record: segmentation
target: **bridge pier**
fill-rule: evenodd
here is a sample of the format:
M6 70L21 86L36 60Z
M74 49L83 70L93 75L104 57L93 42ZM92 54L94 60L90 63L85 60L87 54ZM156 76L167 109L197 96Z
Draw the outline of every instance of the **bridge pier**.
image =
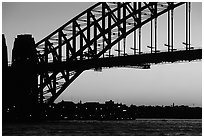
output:
M8 75L10 74L8 64L8 60L7 49L6 40L4 34L2 36L2 110L3 108L2 113L3 111L2 116L3 117L2 121L4 121L6 117L6 114L9 103L9 97L8 88L10 87L8 83L9 81L10 76Z
M15 39L14 46L12 52L12 64L10 68L10 80L7 82L10 87L9 88L5 93L9 93L9 97L6 98L9 100L8 111L13 111L14 113L15 120L32 120L37 118L38 119L40 108L39 109L38 98L38 94L37 90L38 86L38 77L36 65L37 65L37 57L35 47L35 42L31 35L18 35Z

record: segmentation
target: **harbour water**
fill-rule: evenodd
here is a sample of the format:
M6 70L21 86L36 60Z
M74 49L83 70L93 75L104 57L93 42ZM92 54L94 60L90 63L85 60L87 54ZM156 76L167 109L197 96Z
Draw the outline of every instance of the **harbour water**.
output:
M65 120L49 121L34 123L8 123L2 125L2 135L5 136L14 136L12 135L19 136L23 135L42 136L163 136L202 136L202 119L137 119L135 120L108 121L86 120Z

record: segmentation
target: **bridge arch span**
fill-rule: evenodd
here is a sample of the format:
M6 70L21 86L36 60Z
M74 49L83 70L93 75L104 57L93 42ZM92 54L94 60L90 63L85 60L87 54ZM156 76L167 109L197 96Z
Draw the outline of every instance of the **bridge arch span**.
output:
M169 24L173 25L172 20L173 22L173 10L178 7L185 4L190 7L190 3L180 2L135 2L131 3L127 2L121 3L112 2L108 3L101 2L103 3L97 3L72 19L63 25L55 31L37 43L36 42L36 47L38 59L38 82L39 102L47 102L51 103L55 101L58 96L85 70L92 68L99 69L102 67L123 66L136 66L144 68L148 68L151 63L169 62L181 60L191 60L199 59L201 55L200 53L200 49L192 50L190 46L190 41L186 41L186 51L177 51L173 46L173 37L169 36L173 34L173 30L169 30L168 43L166 44L168 51L164 52L160 52L157 47L156 38L156 31L154 35L155 39L155 43L153 45L151 39L151 44L148 48L152 51L149 54L143 53L141 43L141 28L146 24L154 20L155 24L154 26L156 30L157 24L157 18L161 15L168 13L169 27L172 29ZM133 55L128 55L125 45L127 36L131 34L133 32L135 36L138 35L138 45L135 44L131 49L133 51ZM190 54L191 59L185 57ZM134 33L138 29L138 34Z

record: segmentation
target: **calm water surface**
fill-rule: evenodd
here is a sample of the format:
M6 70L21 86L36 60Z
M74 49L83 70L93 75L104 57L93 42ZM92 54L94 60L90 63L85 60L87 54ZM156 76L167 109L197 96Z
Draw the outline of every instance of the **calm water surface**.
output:
M38 123L15 123L17 124L11 123L2 125L2 135L13 135L17 136L21 135L48 136L91 136L117 136L121 135L126 136L134 136L138 135L143 136L147 135L148 136L162 135L173 136L183 135L188 136L202 136L202 119L191 120L163 119L136 119L138 120L124 121L105 121L87 120L81 121L83 120L73 120L71 121L67 120L53 121L49 121Z

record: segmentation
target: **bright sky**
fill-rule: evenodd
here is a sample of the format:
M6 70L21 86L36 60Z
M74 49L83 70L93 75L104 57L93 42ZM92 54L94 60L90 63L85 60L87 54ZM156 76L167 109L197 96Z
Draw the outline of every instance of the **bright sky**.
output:
M108 100L113 100L116 102L121 102L130 105L130 104L143 105L141 104L150 105L169 105L173 103L180 105L182 104L189 105L202 106L202 66L201 62L194 62L190 63L182 63L159 65L152 66L150 70L132 69L122 68L104 69L101 73L91 70L83 72L60 96L56 101L57 102L64 100L71 100L77 103L80 99L82 102L95 101L104 102ZM7 3L3 2L2 11L2 33L4 33L6 38L8 49L9 58L11 61L11 51L14 39L18 34L32 34L36 43L84 10L95 3L83 3L79 2L75 3L28 3ZM192 9L191 13L192 17L191 40L192 44L198 47L202 46L202 3L192 3ZM185 20L184 11L185 5L175 10L175 45L180 45L185 39L184 31L185 25ZM158 20L158 32L163 32L158 34L158 45L162 46L166 42L166 38L162 37L167 35L164 30L166 23L167 16L161 16ZM142 38L149 38L149 33L144 28ZM142 43L145 47L150 43L143 39Z

